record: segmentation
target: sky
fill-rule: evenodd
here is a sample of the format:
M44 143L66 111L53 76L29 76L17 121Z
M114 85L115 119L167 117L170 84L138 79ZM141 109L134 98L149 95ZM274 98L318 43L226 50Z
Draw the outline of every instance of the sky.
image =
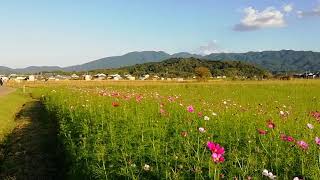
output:
M202 54L208 54L218 52L239 52L290 49L320 51L320 0L199 0L76 0L30 0L26 1L20 0L2 0L0 4L0 66L5 66L16 68L31 66L50 65L66 66L80 64L104 57L121 55L133 51L144 51L148 50L163 51L168 53L187 52Z

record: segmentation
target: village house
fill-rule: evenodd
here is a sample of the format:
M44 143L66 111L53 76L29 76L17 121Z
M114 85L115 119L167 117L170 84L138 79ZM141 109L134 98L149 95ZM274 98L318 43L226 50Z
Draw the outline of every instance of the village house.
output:
M27 81L32 82L36 81L36 79L35 75L29 75L27 79Z
M84 75L84 80L88 81L92 80L92 76L90 75Z
M129 80L135 80L135 77L131 76L133 75L128 74L124 76L126 77L125 78Z
M105 80L107 76L108 75L102 74L104 73L100 73L95 75L94 74L94 78L98 80Z
M2 81L6 83L9 79L9 78L4 75L0 75L0 77L2 80Z
M113 80L120 80L123 78L118 74L112 74L114 75L110 75L109 78Z
M79 78L79 76L75 74L72 74L71 77L72 80L78 80Z
M146 80L151 76L148 74L145 75L139 78L141 80Z

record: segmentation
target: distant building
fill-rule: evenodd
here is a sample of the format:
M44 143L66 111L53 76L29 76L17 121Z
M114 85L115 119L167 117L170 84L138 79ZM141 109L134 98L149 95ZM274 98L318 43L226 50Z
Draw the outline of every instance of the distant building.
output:
M141 80L146 80L151 76L147 74L139 78Z
M72 80L75 80L79 79L79 76L75 74L72 74L71 77Z
M123 76L129 80L135 80L136 78L129 74Z
M92 76L90 75L85 75L84 78L87 82L88 81L92 80Z
M28 80L28 81L33 82L36 80L35 76L33 75L29 75Z
M3 82L7 82L9 79L9 78L3 75L0 75L0 79L1 78Z
M120 80L123 78L118 74L113 74L109 76L111 78L109 79L116 80Z
M106 79L107 75L103 74L104 73L100 73L95 75L94 74L94 78L99 80L103 80Z

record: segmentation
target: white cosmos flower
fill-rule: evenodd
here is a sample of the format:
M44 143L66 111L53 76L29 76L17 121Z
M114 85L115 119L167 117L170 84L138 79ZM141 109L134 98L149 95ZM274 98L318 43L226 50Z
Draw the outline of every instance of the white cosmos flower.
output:
M314 126L312 124L308 123L307 126L309 129L314 129Z
M267 169L265 169L262 171L262 175L267 176L268 176L268 172L269 173Z
M145 164L143 168L145 171L149 171L150 169L150 165L146 164Z
M204 120L209 121L211 119L207 116L204 116Z
M201 127L198 128L199 132L204 133L206 132L205 128Z
M212 114L213 116L217 116L217 115L214 111Z
M276 176L272 174L274 173L270 172L268 174L269 179L276 179Z

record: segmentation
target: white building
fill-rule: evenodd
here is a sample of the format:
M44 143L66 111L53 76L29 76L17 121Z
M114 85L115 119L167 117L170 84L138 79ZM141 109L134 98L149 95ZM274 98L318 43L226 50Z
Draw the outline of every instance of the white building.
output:
M7 82L9 79L9 78L3 75L0 75L0 79L1 78L3 82Z
M29 75L28 80L28 81L33 82L36 80L34 75Z
M90 75L85 75L84 78L87 82L88 81L92 80L92 76Z
M110 78L114 80L121 80L123 78L118 74L112 74L114 75L110 75Z
M151 76L147 74L139 78L141 80L146 80Z
M106 79L107 75L106 75L102 73L98 73L100 74L96 74L94 77L99 80L103 80Z
M71 79L79 79L79 76L75 74L72 74L71 77Z

